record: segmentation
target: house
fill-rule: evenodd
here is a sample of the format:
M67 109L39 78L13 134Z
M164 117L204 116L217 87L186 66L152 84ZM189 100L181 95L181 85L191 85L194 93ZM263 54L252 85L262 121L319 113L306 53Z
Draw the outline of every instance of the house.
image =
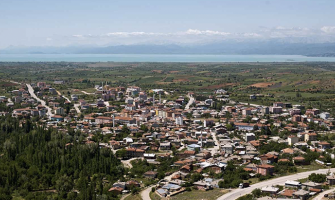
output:
M274 102L273 105L275 107L283 107L285 105L281 102Z
M296 181L291 181L289 180L285 182L285 187L294 188L298 188L298 189L302 187L300 186L302 186L300 182Z
M309 192L301 189L302 190L299 190L293 193L293 197L295 198L299 198L301 200L307 200L309 196Z
M116 182L112 185L114 187L118 187L123 189L124 191L126 188L126 182Z
M252 171L257 172L257 165L253 163L249 163L251 164L246 165L244 169L247 169L247 171L251 170Z
M164 189L172 193L173 192L179 191L182 187L178 185L169 183L165 185L161 188Z
M305 134L305 142L312 141L316 141L317 139L317 134L313 132L314 133L309 133Z
M282 107L270 107L270 112L274 114L278 114L282 113Z
M230 144L223 144L225 145L221 146L221 150L223 151L227 154L233 154L234 150L234 146Z
M96 118L95 117L95 121L97 124L101 124L112 123L113 122L113 118L111 117L100 116Z
M136 119L135 118L127 117L122 117L119 116L115 117L115 122L121 124L134 124L136 123Z
M258 165L257 168L257 173L258 173L265 176L269 175L273 175L274 170L274 166L266 164L261 164L263 165Z
M154 179L156 178L158 173L153 171L149 171L147 172L146 172L143 174L145 178L149 178Z
M59 115L55 115L51 117L51 121L52 120L60 122L58 121L64 121L64 117L63 117Z
M207 182L203 180L199 180L201 181L194 182L193 185L197 187L198 189L203 190L208 190L213 188L212 185Z
M160 188L161 189L157 189L157 192L160 196L165 197L167 196L168 192L167 190Z
M307 164L304 157L298 156L299 157L294 157L293 159L293 163L297 165L303 165Z
M61 107L60 107L56 109L55 112L56 115L64 115L65 113L63 108Z
M332 186L333 185L335 185L335 177L333 173L332 175L330 175L326 177L327 179L328 184Z
M169 142L161 142L160 145L160 150L170 150L171 148L171 143Z
M254 133L246 133L245 140L247 142L255 140L256 138Z
M191 171L191 166L189 165L185 165L180 168L180 172L185 173L190 173Z
M190 144L192 145L187 145L187 149L191 151L200 151L201 147L200 145L194 144Z
M134 187L140 187L140 183L138 181L134 180L130 180L126 182L126 188L129 189L133 188Z
M320 149L327 149L331 148L330 143L323 141L324 142L319 142L318 146L319 146Z
M288 137L288 145L294 145L294 144L299 142L299 138L297 136L291 135L289 136Z
M264 193L272 194L276 194L279 190L279 188L270 186L266 186L266 187L261 188L261 191Z
M278 196L281 197L291 199L293 198L293 193L297 191L296 190L286 189L278 193Z
M120 147L120 142L118 141L112 140L110 141L109 142L109 143L113 150L114 149L115 150L120 148L121 146Z
M273 155L268 153L268 154L261 155L259 156L261 160L261 163L266 164L271 164L277 161L278 157L279 156Z
M108 191L112 193L113 194L117 195L121 194L124 189L120 187L113 187L108 190Z
M320 118L325 120L329 118L330 117L330 113L326 112L324 112L320 114Z
M252 115L252 110L254 109L250 108L245 108L247 109L242 110L242 114L243 116Z
M309 181L308 182L302 183L302 187L310 190L311 189L321 189L322 188L322 184L317 183Z
M141 149L129 148L125 150L127 151L127 157L131 158L136 157L143 157L145 151Z

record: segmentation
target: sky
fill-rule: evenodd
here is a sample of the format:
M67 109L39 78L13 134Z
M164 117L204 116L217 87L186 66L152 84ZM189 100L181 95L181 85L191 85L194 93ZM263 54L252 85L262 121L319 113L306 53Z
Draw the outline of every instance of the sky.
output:
M257 40L280 39L290 41L319 42L335 42L335 0L329 0L0 0L0 49L12 46L58 46L81 45L96 45L101 46L131 44L189 44L206 43L227 40Z

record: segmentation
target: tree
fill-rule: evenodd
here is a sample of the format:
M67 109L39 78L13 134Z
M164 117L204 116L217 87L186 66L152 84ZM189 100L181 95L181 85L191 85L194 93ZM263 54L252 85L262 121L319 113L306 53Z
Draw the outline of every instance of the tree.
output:
M262 193L261 189L257 188L252 191L253 196L257 198L261 196L262 194Z
M309 175L308 179L314 182L321 183L325 182L326 180L326 176L325 174L321 174L311 173L313 174Z
M70 176L69 178L67 175L64 175L60 177L56 182L56 188L58 192L65 194L71 191L73 187L73 182Z

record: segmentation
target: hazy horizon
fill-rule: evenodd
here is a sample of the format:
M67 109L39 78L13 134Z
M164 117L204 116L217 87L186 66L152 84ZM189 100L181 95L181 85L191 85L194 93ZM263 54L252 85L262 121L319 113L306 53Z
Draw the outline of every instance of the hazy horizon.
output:
M100 1L78 0L67 1L63 0L54 1L30 0L0 1L0 49L5 49L11 46L19 47L44 46L60 47L65 46L109 46L143 44L160 44L195 45L231 41L270 41L274 39L289 43L322 43L335 42L335 15L333 11L335 1L319 0L321 1L303 0L290 1L286 0L241 0L237 1L227 0L210 0L206 1L192 0L178 1L174 0L164 1L145 0L141 1L132 0L126 1Z

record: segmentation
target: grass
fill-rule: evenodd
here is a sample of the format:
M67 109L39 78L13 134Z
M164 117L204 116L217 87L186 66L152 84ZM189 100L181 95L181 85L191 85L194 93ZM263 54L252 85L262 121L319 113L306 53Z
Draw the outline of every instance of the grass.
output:
M141 196L139 195L141 194L137 194L135 195L131 195L127 196L124 200L142 200Z
M215 189L207 191L197 190L193 190L189 192L187 191L184 192L171 197L170 199L173 200L190 200L188 199L197 200L205 199L208 200L214 200L226 193L228 192L228 190L220 189Z
M314 162L313 162L309 165L307 165L297 166L297 173L303 172L316 170L321 169L327 168Z
M151 200L159 200L163 199L163 198L159 196L159 195L154 192L150 192L150 195L149 193Z
M259 178L251 178L247 181L251 181L250 185L251 184L254 184L259 182Z
M302 179L298 179L297 181L301 183L307 182L308 180L308 178L304 178Z

